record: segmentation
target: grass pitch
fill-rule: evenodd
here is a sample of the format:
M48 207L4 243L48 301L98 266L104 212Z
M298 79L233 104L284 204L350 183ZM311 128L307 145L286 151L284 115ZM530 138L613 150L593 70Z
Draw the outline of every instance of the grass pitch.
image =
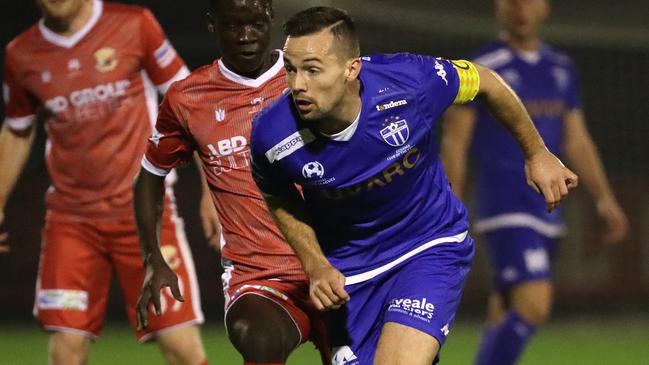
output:
M649 365L649 321L627 318L623 320L572 320L565 322L557 320L540 331L528 348L519 365L576 365L583 364L596 365L600 364L613 365ZM125 324L113 324L107 326L92 351L89 365L123 365L164 364L155 345L138 345L130 329ZM0 323L0 365L34 365L47 364L47 336L31 323ZM442 352L442 365L460 365L471 364L479 339L481 328L479 323L460 322L453 329L447 343ZM203 328L203 337L209 360L211 365L242 365L242 359L229 342L222 327L215 325L208 325ZM318 357L312 345L306 344L299 348L289 359L288 365L299 365L318 364Z

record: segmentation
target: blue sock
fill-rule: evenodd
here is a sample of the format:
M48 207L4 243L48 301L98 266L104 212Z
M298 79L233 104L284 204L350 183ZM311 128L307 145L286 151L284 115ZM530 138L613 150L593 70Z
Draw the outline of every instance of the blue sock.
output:
M535 331L535 326L524 320L517 312L510 310L507 314L503 322L495 326L487 328L483 335L482 341L475 363L477 365L509 365L514 364L519 357L528 341L533 335Z

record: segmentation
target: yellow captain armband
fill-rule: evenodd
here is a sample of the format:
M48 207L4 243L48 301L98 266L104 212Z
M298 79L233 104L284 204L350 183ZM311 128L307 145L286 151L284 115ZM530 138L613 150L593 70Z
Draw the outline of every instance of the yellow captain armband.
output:
M474 64L465 60L452 60L451 62L458 73L459 83L459 88L458 93L453 103L456 104L463 104L472 101L478 93L480 85L480 76Z

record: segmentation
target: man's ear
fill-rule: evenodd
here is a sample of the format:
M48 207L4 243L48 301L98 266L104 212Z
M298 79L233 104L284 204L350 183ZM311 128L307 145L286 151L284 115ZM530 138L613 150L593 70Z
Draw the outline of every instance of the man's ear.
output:
M345 78L347 82L349 82L357 79L360 73L362 66L362 64L359 56L348 61L348 64L345 71Z
M213 16L210 11L207 11L205 15L206 22L207 28L210 33L214 33L215 31L215 21Z

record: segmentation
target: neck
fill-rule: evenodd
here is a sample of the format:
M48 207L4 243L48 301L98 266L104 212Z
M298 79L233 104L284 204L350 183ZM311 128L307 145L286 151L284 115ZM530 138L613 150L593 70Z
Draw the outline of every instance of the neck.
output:
M539 50L541 42L538 36L533 36L528 37L522 36L518 37L508 33L504 33L504 38L507 43L514 49L520 51L535 51Z
M223 58L223 62L227 68L241 76L252 79L256 79L271 68L277 61L279 56L278 52L274 52L268 51L264 57L262 64L256 69L251 71L240 71L235 67L229 63L227 59Z
M89 20L92 15L93 9L93 1L85 1L82 5L78 12L68 18L57 18L49 16L45 13L44 18L44 22L45 26L54 32L63 36L69 36L73 35L80 30Z
M341 99L341 103L336 107L334 109L331 115L318 121L317 125L320 132L329 135L334 135L344 130L352 124L360 112L362 104L360 94L360 82L357 79L349 84L346 95Z

